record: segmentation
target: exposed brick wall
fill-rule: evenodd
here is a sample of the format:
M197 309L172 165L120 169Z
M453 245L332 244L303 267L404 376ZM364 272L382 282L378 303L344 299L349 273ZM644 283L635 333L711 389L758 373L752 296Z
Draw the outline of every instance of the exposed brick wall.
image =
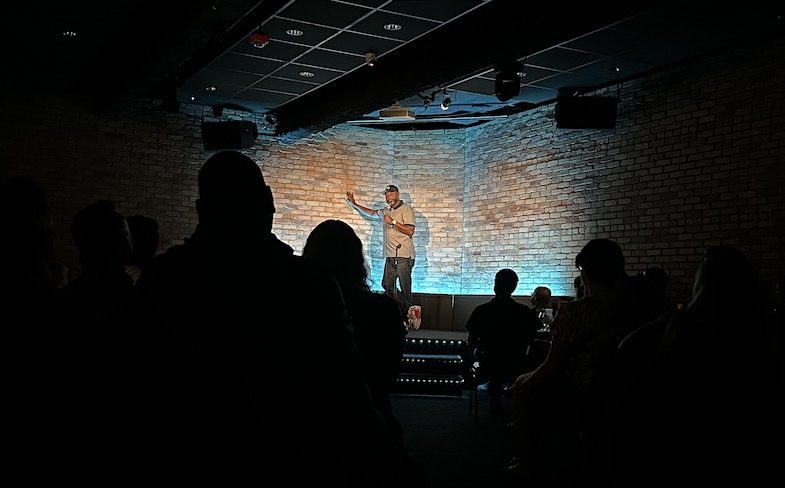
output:
M57 235L56 249L58 258L69 265L71 278L78 274L77 258L70 238L69 225L78 210L99 199L115 200L120 212L126 215L143 214L157 219L161 225L162 247L167 247L188 235L195 224L196 172L206 156L202 153L198 120L192 116L168 113L145 104L139 104L120 117L98 117L77 106L55 98L15 94L3 100L0 145L3 160L0 178L4 179L9 175L26 175L36 180L46 191L52 207Z
M417 256L413 273L413 290L435 293L460 293L463 280L461 245L463 238L463 206L465 130L433 130L429 131L406 131L394 133L395 156L393 182L399 184L404 200L411 203L415 211L416 223L415 239Z
M394 155L392 134L384 131L343 126L328 130L311 137L289 144L268 140L261 150L255 148L247 153L259 162L275 197L277 212L273 231L300 254L309 233L317 224L327 219L340 219L350 224L363 241L366 258L371 268L369 275L375 282L377 289L381 289L382 259L382 228L380 222L362 216L345 202L346 191L354 191L358 203L368 207L379 208L385 204L382 192L385 186L392 182Z
M731 53L623 84L618 90L621 101L615 130L556 130L552 105L467 131L466 183L463 291L483 291L478 286L492 282L492 271L508 266L522 271L522 288L527 291L540 284L550 285L557 294L570 293L577 272L571 264L576 253L592 237L612 237L621 244L627 256L628 270L636 272L657 264L671 274L673 295L678 301L688 297L693 275L705 247L720 244L736 245L753 257L767 275L785 267L785 51L782 46Z
M418 258L414 273L415 292L490 294L496 270L511 266L523 276L518 292L524 295L539 284L548 284L558 294L571 294L574 255L592 237L614 237L624 246L632 272L657 264L672 273L675 298L685 297L704 246L728 243L749 251L767 272L785 269L785 190L785 67L785 49L781 46L737 52L675 68L617 87L622 100L615 130L556 130L551 105L467 130L390 132L342 126L291 143L260 135L259 143L247 153L261 165L275 195L278 212L273 230L300 253L310 230L323 219L336 218L348 221L364 241L376 289L381 281L381 228L343 203L344 191L355 190L359 203L377 208L385 204L381 191L387 183L399 184L405 200L413 203L418 219L416 239ZM178 114L167 113L149 103L140 103L119 117L98 117L59 99L3 95L0 178L25 173L40 182L52 199L60 241L57 250L76 275L76 261L67 227L77 210L100 198L114 199L123 214L146 214L161 221L164 248L181 241L195 226L196 171L209 155L202 150L199 127L202 110L191 107Z

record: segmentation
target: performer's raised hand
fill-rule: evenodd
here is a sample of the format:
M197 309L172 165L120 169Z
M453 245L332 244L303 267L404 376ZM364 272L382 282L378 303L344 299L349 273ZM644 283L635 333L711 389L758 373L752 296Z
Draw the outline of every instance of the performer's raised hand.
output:
M356 203L353 191L346 191L347 201L353 205L356 205Z

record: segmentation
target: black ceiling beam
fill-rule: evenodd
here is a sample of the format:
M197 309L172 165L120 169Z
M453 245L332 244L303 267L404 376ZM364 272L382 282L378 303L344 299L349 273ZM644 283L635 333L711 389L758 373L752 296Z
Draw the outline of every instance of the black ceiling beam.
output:
M277 134L284 134L298 130L314 132L354 119L422 91L454 82L504 62L521 58L643 11L645 4L633 2L584 2L573 6L559 2L525 2L518 0L495 0L425 36L381 57L373 68L363 67L275 110L278 119Z

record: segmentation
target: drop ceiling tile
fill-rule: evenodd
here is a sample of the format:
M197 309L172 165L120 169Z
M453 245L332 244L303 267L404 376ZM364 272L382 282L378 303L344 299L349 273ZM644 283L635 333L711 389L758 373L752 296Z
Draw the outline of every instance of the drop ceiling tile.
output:
M464 91L484 94L491 95L495 94L495 81L476 77L451 86L448 88Z
M369 7L370 8L375 8L387 2L389 0L352 0L352 3L358 4Z
M344 71L349 71L361 65L365 64L365 57L338 53L320 49L314 49L298 59L297 62L303 64L336 69Z
M223 71L218 73L217 79L210 85L220 87L226 85L238 87L246 87L251 85L260 79L260 75L245 73Z
M447 21L480 4L487 3L480 0L454 0L437 2L432 0L395 0L382 8L385 10L441 21Z
M230 52L222 56L209 66L209 70L230 70L261 74L268 74L279 68L284 63L255 57L232 53Z
M297 0L288 7L278 14L279 16L339 28L345 28L361 17L369 12L369 9L344 3L330 2L329 3L324 0Z
M427 21L385 12L376 12L351 28L352 31L393 38L404 41L408 41L425 33L442 24L435 22ZM400 30L394 31L387 30L383 27L389 24L396 24L402 27Z
M344 73L325 70L313 67L295 64L289 64L284 67L275 73L275 76L295 80L300 80L308 82L320 84L325 83L342 75ZM315 76L309 77L305 77L300 75L301 72L308 72L313 74Z
M605 28L565 44L565 47L581 50L603 55L614 55L633 48L641 44L643 41L639 36L622 30L610 28Z
M331 28L302 23L274 17L263 25L261 29L269 34L272 40L286 41L304 45L315 46L339 31ZM295 36L285 33L289 30L296 30L302 32L302 35Z
M601 78L579 73L568 72L556 75L552 77L541 80L536 83L536 86L556 90L563 87L591 87L608 83L608 78Z
M322 47L339 51L363 55L368 51L374 52L379 56L394 48L400 46L402 42L378 38L360 34L344 32L324 44Z
M182 87L197 91L204 90L208 87L216 87L216 94L222 94L238 92L238 87L245 87L249 86L260 79L261 75L256 74L225 71L203 70L184 83Z
M600 55L556 47L526 58L526 64L532 65L565 71L572 69L600 58Z
M307 51L310 47L280 41L272 40L262 48L253 47L247 39L246 39L234 46L231 52L245 54L260 57L275 59L283 61L289 61L301 55Z
M318 86L317 84L308 83L292 80L274 77L267 77L255 84L252 88L259 89L270 90L280 92L291 93L289 94L299 95L311 90Z

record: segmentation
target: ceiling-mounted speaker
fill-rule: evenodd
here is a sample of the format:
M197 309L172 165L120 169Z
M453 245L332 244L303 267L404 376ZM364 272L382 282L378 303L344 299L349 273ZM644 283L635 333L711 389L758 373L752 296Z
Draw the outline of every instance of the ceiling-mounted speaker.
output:
M520 77L517 72L504 70L497 73L495 80L495 94L498 100L504 102L516 96L520 93Z
M495 94L498 100L504 102L520 94L521 73L523 70L523 64L516 60L503 62L496 66L497 72L495 79Z
M201 122L202 138L205 150L236 149L244 149L253 146L258 135L258 131L255 123L248 121L241 121L233 120L231 121L207 122Z
M559 96L555 108L556 127L567 129L608 129L615 128L617 115L618 97L567 96Z

